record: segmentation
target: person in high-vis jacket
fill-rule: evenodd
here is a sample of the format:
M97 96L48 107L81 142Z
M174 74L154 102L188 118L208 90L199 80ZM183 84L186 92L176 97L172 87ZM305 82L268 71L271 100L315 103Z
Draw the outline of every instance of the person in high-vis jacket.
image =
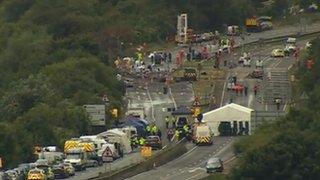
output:
M139 140L139 142L140 146L144 146L145 145L145 141L146 141L142 136Z
M168 116L166 116L165 119L166 128L168 129L169 127L169 121L170 121Z

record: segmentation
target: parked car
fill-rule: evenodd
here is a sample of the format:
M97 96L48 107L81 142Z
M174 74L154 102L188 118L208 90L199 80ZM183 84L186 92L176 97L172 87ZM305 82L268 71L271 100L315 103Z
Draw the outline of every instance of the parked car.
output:
M153 149L162 149L162 144L161 140L159 136L149 136L146 138L146 142L145 145L151 147Z
M0 180L4 180L4 172L2 171L0 171Z
M274 57L284 57L285 55L284 50L282 49L274 49L273 51L272 49L271 56Z
M31 165L30 163L22 163L24 164L20 164L19 163L18 168L22 173L24 178L22 179L26 179L29 171L31 168L32 170Z
M0 171L0 180L4 180L5 176L5 173L2 171Z
M249 77L254 78L262 79L263 77L263 73L264 73L262 69L256 69L254 70L253 71L253 72L249 74Z
M31 169L28 173L28 180L35 180L33 179L46 180L47 178L47 177L44 171L44 170L36 168L35 169Z
M54 172L54 177L57 178L65 178L69 177L69 175L65 167L66 166L64 166L61 164L57 165L54 165L52 168L53 174Z
M207 173L218 172L222 172L223 170L223 163L221 159L216 157L213 157L209 159L206 164L206 169Z
M61 164L65 167L67 174L68 172L68 176L72 176L75 175L75 170L71 163L63 163Z
M15 170L7 170L4 174L4 179L7 180L19 180L20 178L20 177L17 171Z

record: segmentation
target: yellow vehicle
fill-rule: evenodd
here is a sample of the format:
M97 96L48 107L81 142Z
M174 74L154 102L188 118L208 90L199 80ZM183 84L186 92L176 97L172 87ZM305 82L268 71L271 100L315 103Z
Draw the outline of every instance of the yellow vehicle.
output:
M272 49L271 56L274 57L284 57L285 55L285 53L283 49L274 49L273 51Z
M35 169L31 169L28 173L28 175L27 179L30 180L47 180L47 178L45 174L44 170L36 168Z
M247 18L245 23L247 31L248 32L259 32L261 31L273 29L272 18L268 16L262 16L260 17L255 17Z
M212 145L213 141L213 133L210 127L207 123L203 122L198 122L200 123L195 123L193 127L193 142L199 145L203 144Z
M78 146L76 146L82 148L83 146L84 151L89 152L93 152L95 150L95 146L94 146L93 142L79 142Z
M71 140L67 140L64 145L64 152L66 152L70 149L72 149L78 147L80 140L78 139L69 139Z

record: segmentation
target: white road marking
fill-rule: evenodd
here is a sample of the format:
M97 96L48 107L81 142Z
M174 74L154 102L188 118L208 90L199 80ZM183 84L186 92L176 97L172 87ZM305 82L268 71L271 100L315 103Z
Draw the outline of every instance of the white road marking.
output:
M195 168L187 171L190 173L192 173L198 170L207 171L205 169L200 167L197 167Z
M151 112L152 118L154 122L156 121L155 116L155 112L154 107L150 93L148 87L146 91L147 91L147 93L151 106Z
M251 93L248 98L248 107L252 107L251 104L252 106L253 96Z
M265 103L265 110L268 111L268 105L269 104Z
M228 73L226 80L225 80L223 89L221 99L220 107L222 107L224 99L225 92L226 88L229 75Z
M175 108L177 108L177 105L172 93L171 87L169 87L169 93L172 100Z

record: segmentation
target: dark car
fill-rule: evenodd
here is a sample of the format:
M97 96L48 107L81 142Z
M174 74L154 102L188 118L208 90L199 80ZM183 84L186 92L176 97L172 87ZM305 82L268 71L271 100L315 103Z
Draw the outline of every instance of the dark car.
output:
M145 147L146 146L148 146L152 148L153 149L162 149L162 144L161 140L159 136L148 136L146 139Z
M4 175L4 179L7 180L17 180L21 178L21 177L17 171L15 170L9 170L5 172Z
M20 164L19 163L18 168L21 172L22 173L24 178L22 179L26 179L27 176L30 169L32 169L30 164L28 163L22 163L24 164Z
M66 166L64 166L60 164L58 165L54 165L52 168L53 174L54 172L54 177L57 178L65 178L69 177L69 175L65 167Z
M256 70L252 70L254 71L248 75L252 78L264 79L263 78L264 73L263 70L259 69L254 69Z
M206 169L207 173L218 172L222 172L223 170L223 163L221 159L216 157L213 157L209 159L206 164Z

